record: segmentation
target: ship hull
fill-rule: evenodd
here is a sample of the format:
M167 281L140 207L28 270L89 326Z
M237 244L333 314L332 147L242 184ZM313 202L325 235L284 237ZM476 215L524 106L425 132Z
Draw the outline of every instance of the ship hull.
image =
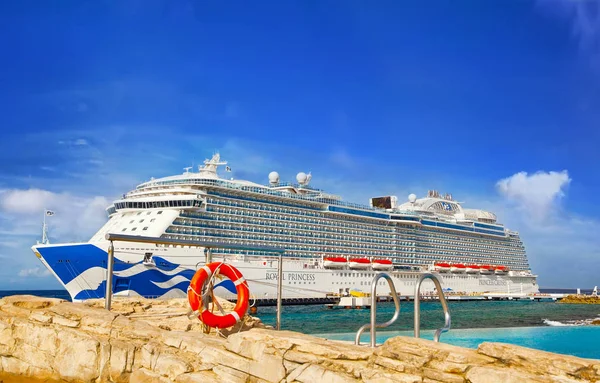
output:
M185 297L190 281L198 267L205 263L204 250L200 249L159 247L132 243L115 249L114 275L112 279L113 293L118 296L140 296L148 298L168 298ZM74 301L104 298L106 287L106 271L108 243L82 243L76 244L38 245L32 248L43 263L67 290ZM285 259L283 263L283 275L282 298L286 300L319 299L348 294L351 290L369 292L373 278L379 271L375 270L331 269L323 268L320 259ZM444 273L438 275L445 290L455 293L473 294L489 292L507 293L539 293L535 276L466 274L456 275ZM261 301L271 301L277 298L277 259L236 256L225 260L240 270L249 283L251 298ZM420 273L389 269L388 273L392 278L399 295L412 296ZM232 282L227 279L215 283L215 293L227 299L235 299L235 289ZM378 295L388 295L390 291L387 284L381 280L377 290ZM422 293L434 292L434 284L427 280L422 285ZM143 262L146 254L151 254L152 262ZM224 258L214 257L212 261L220 261Z

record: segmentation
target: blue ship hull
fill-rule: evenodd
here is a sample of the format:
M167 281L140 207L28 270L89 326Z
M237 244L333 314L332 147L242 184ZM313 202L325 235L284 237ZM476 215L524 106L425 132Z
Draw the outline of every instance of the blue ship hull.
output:
M73 300L81 300L101 298L105 298L106 283L107 251L87 242L83 244L34 246L33 249L44 263L66 288ZM116 294L140 296L149 298L186 296L186 292L195 270L171 262L159 256L153 256L154 265L148 266L141 261L137 262L127 262L115 255L114 264L114 274L112 280L113 292ZM225 280L214 287L222 287L235 294L235 288L230 280Z

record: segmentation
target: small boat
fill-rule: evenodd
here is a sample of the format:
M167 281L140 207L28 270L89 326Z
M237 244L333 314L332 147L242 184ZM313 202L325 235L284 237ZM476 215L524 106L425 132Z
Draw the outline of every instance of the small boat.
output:
M324 258L323 262L323 266L326 268L341 268L347 265L347 261L345 258L341 257L327 257L329 258Z
M464 273L466 270L466 266L463 264L452 264L450 270L454 273Z
M479 273L480 271L480 266L478 265L467 265L466 268L466 273L472 274Z
M480 268L480 273L483 274L492 274L494 271L494 267L493 267L489 265L482 265Z
M370 260L366 258L354 258L349 260L348 264L351 269L367 269L371 264Z
M496 266L495 269L495 274L498 275L505 275L508 273L509 269L508 267L504 266Z
M443 263L435 263L434 266L434 270L438 271L439 272L446 272L450 271L450 267L451 267L449 263L445 263L441 262Z
M393 268L393 264L391 260L383 259L377 259L373 260L372 265L371 265L373 270L389 270Z

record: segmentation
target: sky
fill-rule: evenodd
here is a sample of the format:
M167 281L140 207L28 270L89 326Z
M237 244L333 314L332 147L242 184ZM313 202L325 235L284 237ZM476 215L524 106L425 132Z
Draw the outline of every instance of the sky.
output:
M600 206L593 200L600 189L600 1L550 0L312 1L161 1L151 0L45 2L41 1L0 2L0 262L0 289L51 289L60 287L29 249L40 238L44 208L57 212L48 219L51 242L87 241L107 220L105 209L112 201L147 179L182 173L184 166L196 166L218 150L232 168L231 177L265 183L269 172L275 170L291 182L299 171L312 172L312 185L343 196L345 200L367 204L370 197L395 194L402 203L411 192L424 197L429 188L450 193L466 207L492 210L508 228L520 232L532 267L542 287L589 288L600 284Z

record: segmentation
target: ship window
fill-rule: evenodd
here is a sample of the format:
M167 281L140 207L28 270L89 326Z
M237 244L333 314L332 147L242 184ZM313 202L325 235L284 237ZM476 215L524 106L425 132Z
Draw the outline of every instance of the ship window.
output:
M123 232L127 230L127 228L123 228L122 230Z
M155 220L155 218L153 218L149 221L152 222L156 221Z
M137 228L135 227L130 230L132 231L136 231Z
M147 215L150 215L151 213L151 211L149 211L148 210Z
M138 222L142 223L144 220L145 219L142 219Z
M148 227L144 227L143 229L144 231L148 229Z
M134 220L132 220L129 222L130 224L134 222Z
M157 214L162 214L163 211L158 211Z

